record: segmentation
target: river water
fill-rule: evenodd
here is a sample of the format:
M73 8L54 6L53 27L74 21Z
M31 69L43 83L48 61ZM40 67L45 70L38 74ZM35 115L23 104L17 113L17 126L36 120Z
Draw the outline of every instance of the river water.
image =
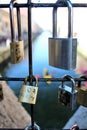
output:
M59 105L57 100L58 94L57 96L58 90L58 85L61 83L58 83L54 82L49 85L45 83L41 82L38 85L39 89L38 93L37 102L35 106L35 111L34 109L35 117L35 121L41 126L39 127L46 128L59 128L63 127L63 126L70 117L72 114L72 113L68 108L68 110L60 105ZM33 44L33 50L32 48L33 56L33 74L39 76L39 77L43 77L43 71L47 69L52 76L53 77L61 77L65 75L66 74L68 74L74 77L75 77L78 75L74 72L76 71L68 71L52 67L53 66L49 66L48 59L48 38L51 37L52 37L50 32L44 31L46 32L41 33L36 39ZM28 57L27 52L26 50L26 55L24 60L22 62L15 65L11 65L9 69L7 70L6 75L6 76L11 77L23 77L23 78L29 75L29 70ZM16 95L20 94L19 93L20 88L23 82L11 81L8 82L9 85L13 90ZM30 112L28 104L23 104L27 110L28 111Z

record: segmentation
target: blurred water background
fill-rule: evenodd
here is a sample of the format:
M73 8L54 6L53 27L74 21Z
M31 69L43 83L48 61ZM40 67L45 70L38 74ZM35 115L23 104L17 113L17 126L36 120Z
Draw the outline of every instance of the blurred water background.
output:
M66 108L58 103L58 86L62 83L60 82L54 82L49 85L45 82L39 82L38 85L39 89L38 93L37 100L36 104L34 108L34 118L37 123L40 127L44 129L47 128L52 128L50 129L57 128L62 128L74 112L73 112L68 108ZM33 59L33 74L36 76L43 77L43 74L44 70L48 70L49 74L53 77L62 77L66 74L68 74L72 76L73 77L77 77L76 71L69 71L56 68L49 66L48 48L48 38L53 36L52 35L49 31L44 31L39 35L33 43L32 47ZM28 54L28 50L26 49L25 55L25 59L20 63L13 65L10 66L6 73L6 76L11 77L23 77L23 78L29 75L29 67ZM17 96L19 95L19 91L21 86L23 83L24 82L10 81L8 83L11 88ZM30 113L30 105L25 103L23 103L23 105L28 112Z

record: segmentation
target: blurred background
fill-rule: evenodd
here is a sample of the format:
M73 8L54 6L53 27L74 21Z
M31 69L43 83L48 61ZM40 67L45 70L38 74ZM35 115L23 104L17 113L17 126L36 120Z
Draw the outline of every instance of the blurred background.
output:
M87 32L87 18L86 16L87 12L87 8L74 8L73 11L73 38L77 38L78 44L77 53L77 65L76 70L70 71L60 69L50 66L49 67L48 58L48 38L53 36L52 35L52 8L32 8L32 39L33 67L33 74L38 77L44 77L45 72L48 72L51 77L62 77L66 74L68 74L72 76L73 77L77 77L82 74L83 74L87 75L87 43L86 45L87 40L86 36ZM15 77L23 77L23 78L29 75L29 66L28 45L28 26L27 9L22 7L21 12L21 16L22 34L22 38L24 42L25 50L25 56L24 60L20 63L13 65L10 61L10 49L11 35L10 24L9 13L9 9L6 9L0 8L0 68L1 74L2 76ZM39 124L41 128L62 128L69 119L73 114L75 111L73 112L69 109L66 108L58 103L58 86L62 83L51 82L50 84L41 82L37 85L39 86L39 90L37 100L37 102L35 106L34 113L35 121ZM67 12L67 8L59 8L58 11L58 18L57 23L58 37L67 37L68 29L67 31L68 25ZM23 83L24 82L17 82L10 81L12 82L7 82L7 83L11 89L12 89L16 96L18 96L20 88ZM32 0L32 2L39 3L54 3L57 1L55 0ZM71 0L72 3L87 3L87 0L82 1L80 0ZM9 4L11 0L0 0L0 4ZM29 113L30 113L30 105L28 104L22 104ZM16 13L15 12L14 26L17 33ZM18 3L27 3L27 0L18 0ZM85 82L85 86L87 85Z

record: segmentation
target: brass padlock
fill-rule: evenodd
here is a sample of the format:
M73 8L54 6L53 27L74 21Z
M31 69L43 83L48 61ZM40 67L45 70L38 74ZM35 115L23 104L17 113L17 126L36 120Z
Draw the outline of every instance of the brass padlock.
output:
M11 59L11 63L15 64L21 62L24 58L24 44L22 40L21 31L21 20L20 11L19 7L16 8L17 12L17 19L18 33L18 41L16 41L15 27L14 18L14 13L13 6L16 2L17 4L16 0L11 0L10 5L10 18L11 32L11 36L10 51Z
M58 102L62 103L63 105L72 109L72 110L76 109L77 105L76 100L77 92L78 91L74 89L75 83L74 79L70 76L68 75L67 75L62 78L64 79L68 79L72 84L72 86L71 87L64 84L64 81L62 81L62 86L61 84L58 88Z
M72 70L76 68L77 51L77 39L75 38L73 38L73 12L72 3L68 0L58 0L56 4L57 6L53 8L53 37L51 38L49 38L49 65L51 65L51 66L59 68L68 70ZM67 5L68 9L68 38L61 38L57 37L57 9L58 5L61 5L59 4L63 4Z
M87 87L86 87L83 85L81 85L81 81L79 81L78 84L77 91L78 89L77 99L77 103L80 105L87 107ZM85 79L87 82L87 77L86 76L82 76L79 78Z
M36 102L37 94L38 90L38 86L37 85L38 85L38 81L36 77L36 85L37 86L32 86L26 85L28 78L29 77L25 78L24 84L22 86L20 90L20 92L18 100L20 102L22 102L31 104L35 104Z

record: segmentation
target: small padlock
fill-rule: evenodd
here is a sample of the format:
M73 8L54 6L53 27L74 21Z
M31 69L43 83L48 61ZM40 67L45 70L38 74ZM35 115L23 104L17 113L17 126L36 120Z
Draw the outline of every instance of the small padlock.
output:
M20 90L20 92L18 100L20 102L22 102L31 104L35 104L36 102L37 94L38 90L38 86L37 85L38 85L38 81L36 77L36 85L37 86L32 86L26 85L28 78L29 77L25 78L24 84L22 86Z
M59 68L68 70L72 70L76 68L77 48L77 39L75 38L73 38L73 29L72 31L73 25L73 10L71 2L68 0L58 0L56 4L56 7L53 8L53 38L49 38L49 65ZM68 7L68 38L58 38L57 35L57 8L59 4L66 4Z
M83 85L81 85L81 81L79 81L78 84L77 88L78 92L77 97L77 103L80 105L87 107L87 87L86 87ZM86 76L82 76L79 78L86 79L87 82L87 77Z
M72 85L72 87L68 86L64 84L64 81L62 81L62 86L61 84L58 88L58 102L62 103L63 105L72 109L72 110L76 109L77 105L76 100L77 92L78 91L74 89L75 83L74 79L70 76L68 75L67 75L63 77L63 79L67 79L71 81Z
M40 128L35 122L34 124L34 128L33 129L36 130L40 130ZM23 130L32 130L32 126L33 125L29 125Z
M16 41L15 26L14 19L14 15L13 6L16 2L17 4L16 0L11 0L10 5L10 18L11 32L11 36L10 51L11 59L11 63L15 64L21 62L24 58L24 44L22 40L21 31L21 20L20 11L19 7L15 8L17 9L17 19L18 33L18 41Z

